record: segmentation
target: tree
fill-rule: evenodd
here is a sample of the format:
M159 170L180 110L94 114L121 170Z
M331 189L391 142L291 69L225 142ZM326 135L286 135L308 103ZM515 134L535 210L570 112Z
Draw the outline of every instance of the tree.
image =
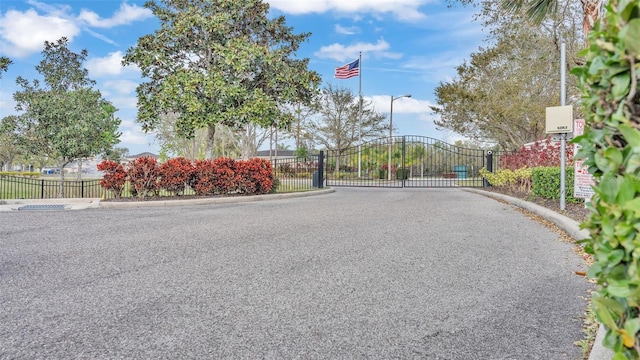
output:
M572 49L577 48L577 38L570 38L571 29L570 25L547 30L541 28L534 31L517 23L506 23L494 30L495 45L489 48L481 48L479 52L472 54L470 60L457 67L457 78L447 83L441 83L435 88L437 105L430 108L440 117L434 122L438 127L451 130L466 137L476 140L497 143L507 149L517 149L523 144L538 140L545 136L545 108L553 104L559 104L559 52L557 46L557 37L566 35ZM577 98L578 91L574 80L568 86L569 98ZM537 49L532 53L531 48Z
M300 60L293 58L301 43L309 37L310 33L294 34L292 28L286 26L284 16L269 18L269 5L259 0L151 0L144 5L160 19L160 29L139 39L135 47L128 49L122 64L137 64L147 81L137 87L138 103L138 120L146 132L156 128L160 114L172 112L178 115L175 128L183 137L193 137L197 129L207 129L206 157L213 157L214 139L217 123L238 129L251 122L266 128L273 125L285 129L293 120L292 116L282 112L279 107L285 104L301 102L308 103L320 80L318 74L308 70L308 59Z
M9 58L5 57L0 57L0 80L2 77L2 72L7 71L10 64L12 64L12 62Z
M296 149L308 149L312 148L313 136L308 130L309 129L308 124L310 120L318 111L317 107L317 102L313 102L311 106L305 106L299 103L287 108L283 110L290 113L294 116L294 120L290 125L290 126L285 132L287 138L294 139Z
M23 89L14 93L14 98L17 103L16 109L23 112L17 119L17 131L20 135L26 151L31 154L45 155L55 159L60 170L60 197L64 197L64 166L75 160L98 155L106 152L119 142L120 133L116 132L121 121L114 116L116 109L111 103L103 99L99 91L93 89L94 81L88 78L88 71L81 66L88 53L84 49L78 54L68 49L68 39L63 37L56 42L45 42L42 61L35 68L43 77L43 83L36 79L32 83L21 77L17 77L17 85Z
M319 118L309 122L309 133L313 134L314 140L326 148L337 152L337 160L345 149L355 146L360 137L363 141L383 136L389 129L385 114L376 113L370 102L363 101L362 108L362 121L359 125L359 109L358 98L348 89L333 86L329 84L323 90L319 100L318 112ZM339 164L336 164L336 172L339 168Z
M530 19L536 23L540 23L547 17L552 14L556 13L560 5L560 0L501 0L502 7L512 13L517 13L523 10L528 17ZM587 38L596 21L601 17L604 0L580 0L582 8L582 14L583 18L582 25L584 38Z
M129 155L129 149L125 147L113 147L105 152L102 157L103 160L109 160L114 161L120 163L123 159Z
M15 158L22 153L22 150L20 142L20 138L16 132L18 119L17 116L11 115L12 116L7 116L0 120L0 172L6 165L7 171L12 171L12 166Z

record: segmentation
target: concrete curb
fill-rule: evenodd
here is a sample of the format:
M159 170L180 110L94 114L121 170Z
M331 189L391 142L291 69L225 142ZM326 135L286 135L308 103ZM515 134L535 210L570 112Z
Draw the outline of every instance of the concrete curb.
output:
M248 196L234 196L209 198L177 200L155 201L141 201L119 202L100 202L100 208L128 208L151 207L182 206L207 205L210 204L219 204L240 203L283 199L303 197L321 195L335 192L335 189L329 188L326 189L291 193L271 194Z
M100 198L56 198L54 199L16 199L0 200L0 212L7 211L19 210L19 208L25 205L63 205L65 210L74 210L92 208L97 208L100 204Z
M335 189L329 188L324 189L302 192L260 195L250 196L233 196L195 199L173 200L115 202L108 202L102 201L98 198L82 198L30 199L0 200L0 212L5 211L14 211L25 205L63 205L65 210L78 210L92 208L139 208L177 206L188 206L218 204L240 203L283 199L312 196L321 195L335 192ZM45 209L40 209L37 211L48 211Z
M554 224L576 240L581 240L589 237L588 231L581 229L578 222L556 212L541 206L524 200L501 194L472 188L464 188L463 190L486 196L494 199L506 202L524 209L544 218ZM605 333L604 327L600 325L591 351L588 360L611 360L614 355L613 351L603 346L602 343Z

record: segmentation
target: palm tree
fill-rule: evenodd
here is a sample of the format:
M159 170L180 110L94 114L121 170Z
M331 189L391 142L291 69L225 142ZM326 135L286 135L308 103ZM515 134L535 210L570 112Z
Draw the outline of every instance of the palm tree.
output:
M534 22L541 22L546 16L555 12L558 7L558 0L501 0L503 8L511 12L521 11L520 10L525 8L525 14ZM583 12L583 28L584 38L587 39L589 34L595 23L601 16L604 3L604 0L580 0Z

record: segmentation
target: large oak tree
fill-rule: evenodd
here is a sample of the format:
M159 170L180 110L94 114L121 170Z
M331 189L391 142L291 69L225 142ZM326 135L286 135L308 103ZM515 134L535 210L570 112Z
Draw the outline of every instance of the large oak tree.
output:
M160 19L160 29L139 39L137 45L127 51L122 64L137 64L146 80L137 88L138 102L138 120L146 131L155 129L163 112L178 114L175 127L182 136L193 137L197 129L207 129L207 157L213 157L215 128L218 123L240 129L249 122L265 127L275 126L285 129L293 120L292 115L281 112L280 105L309 101L320 80L318 74L308 70L308 59L296 59L295 55L301 43L309 37L309 33L295 34L292 28L286 26L284 17L268 17L269 5L259 0L151 0L144 5Z

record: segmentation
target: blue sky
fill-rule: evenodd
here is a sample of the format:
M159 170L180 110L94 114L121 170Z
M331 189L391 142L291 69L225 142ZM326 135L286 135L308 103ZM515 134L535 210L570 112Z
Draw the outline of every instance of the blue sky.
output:
M460 6L448 7L445 1L433 0L267 0L274 15L284 15L296 33L311 32L310 40L302 45L297 56L310 58L310 68L320 74L324 82L358 91L358 77L340 81L333 77L335 68L356 59L362 51L362 91L365 98L372 101L377 111L388 115L391 97L410 93L412 98L402 98L394 101L393 121L396 135L423 135L451 142L459 138L456 134L436 130L429 107L435 102L434 90L440 81L449 81L455 74L455 68L480 47L487 35L478 22L473 21L474 8ZM91 78L97 81L97 87L119 110L117 115L122 121L120 146L127 147L132 155L145 151L158 152L159 147L152 135L143 133L135 121L136 113L135 87L142 80L138 68L120 66L121 59L127 49L135 45L139 37L158 29L158 20L143 6L144 1L93 0L69 1L1 0L0 5L0 54L10 57L14 63L0 80L0 117L15 113L12 95L16 90L15 79L19 75L31 80L39 77L34 69L41 59L41 51L45 40L54 41L64 36L70 39L72 51L88 50L88 60L85 64Z

